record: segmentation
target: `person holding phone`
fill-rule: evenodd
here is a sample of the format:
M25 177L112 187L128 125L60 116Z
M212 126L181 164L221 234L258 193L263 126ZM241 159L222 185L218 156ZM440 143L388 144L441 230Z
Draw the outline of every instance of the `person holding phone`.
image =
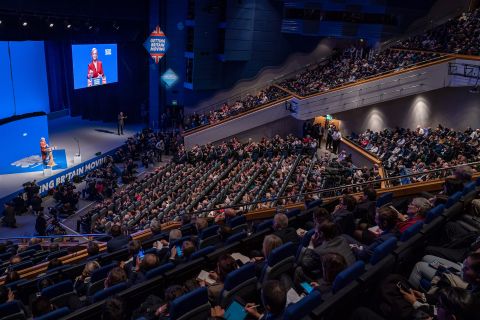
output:
M136 266L133 272L128 281L130 285L133 285L141 283L146 280L146 273L151 270L159 266L160 266L160 261L157 255L150 253L148 254L144 254L143 250L140 250L136 258Z
M175 264L179 264L183 262L188 261L190 257L196 250L195 244L190 240L185 240L181 245L177 244L172 246L170 252L170 256L169 260Z

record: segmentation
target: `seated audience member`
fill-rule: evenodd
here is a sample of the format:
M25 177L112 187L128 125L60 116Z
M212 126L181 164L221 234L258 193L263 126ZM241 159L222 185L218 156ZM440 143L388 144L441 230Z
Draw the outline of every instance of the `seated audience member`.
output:
M203 286L207 285L209 298L210 303L214 304L218 304L221 292L224 286L224 282L227 275L238 268L236 261L229 255L224 255L219 257L215 271L211 271L208 276L216 282L210 285L206 284L203 280L199 284Z
M50 271L59 268L63 266L63 262L59 259L57 258L53 258L55 259L52 259L48 262L47 271Z
M376 211L376 204L377 194L374 188L369 187L364 189L362 194L358 199L354 214L355 218L360 220L361 223L366 223L370 225L374 224L375 215Z
M421 261L416 264L409 277L409 281L414 288L420 288L420 284L421 278L430 282L435 276L445 273L449 273L449 277L456 277L456 284L457 284L476 294L480 293L480 250L469 254L462 263L457 263L437 257L426 255Z
M273 227L274 231L273 234L277 236L281 239L283 243L291 242L297 246L299 242L299 238L297 234L295 229L288 226L288 218L286 214L282 213L277 213L274 217L273 223Z
M132 271L135 269L137 261L137 256L139 252L141 249L141 242L137 240L131 240L128 244L128 259L122 263L121 264L121 265L126 272L128 277L130 278L132 274Z
M20 280L20 276L18 272L16 271L8 271L6 275L4 280L4 284L9 284L14 282Z
M113 252L122 248L127 245L129 241L129 237L123 234L122 235L122 230L121 226L114 224L116 225L113 225L110 231L110 235L112 236L112 239L107 242L107 251L109 252Z
M172 246L171 250L170 251L170 261L171 261L177 264L188 261L190 257L196 250L196 248L194 242L189 240L183 241L180 252L179 250L178 252L177 246Z
M87 247L87 253L89 257L92 257L97 255L98 253L99 255L99 247L97 243L93 241L89 241Z
M255 303L246 303L245 309L251 317L256 319L269 320L279 320L283 319L283 315L285 311L286 305L286 299L287 291L279 281L275 280L271 280L266 282L262 287L261 293L262 301L262 305L264 309L264 314L258 312L256 306L255 308Z
M398 233L402 233L406 230L411 226L420 221L424 221L426 217L427 212L432 208L431 203L425 198L418 197L413 199L409 205L408 204L407 215L403 218L405 219L397 224Z
M146 280L146 273L151 270L159 266L160 265L160 261L157 255L149 253L150 254L145 254L144 259L140 259L137 255L136 260L136 265L130 277L129 276L129 281L130 285L138 284Z
M196 222L195 222L197 233L198 234L199 234L205 229L208 227L208 223L207 219L203 218L197 218Z
M356 253L358 258L365 261L369 260L375 248L388 239L392 237L397 237L397 232L396 227L399 221L398 217L398 213L390 207L382 207L377 210L376 219L377 225L379 229L379 233L374 234L370 231L373 235L375 240L368 246L364 247L360 245L354 246L353 249Z
M318 280L311 283L312 287L318 290L322 293L327 293L331 291L333 283L337 275L348 267L347 263L344 257L337 253L328 253L323 255L321 260L322 264L322 278Z
M331 253L335 253L341 256L345 259L347 266L353 264L356 260L354 255L346 239L340 235L338 233L336 225L332 222L324 222L316 228L316 232L312 237L312 248L307 248L304 254L298 262L299 266L295 272L295 283L298 284L304 281L312 282L317 281L322 275L322 257L327 254Z
M152 234L152 236L154 236L162 233L162 229L161 224L158 220L153 220L150 224L150 230Z
M350 195L345 195L341 197L340 204L338 204L332 214L334 221L339 228L341 233L344 234L352 235L355 229L354 214L355 209L356 205L356 201L354 197Z
M14 292L9 288L4 285L0 285L0 305L1 305L8 302L16 302L18 306L24 313L28 318L29 314L29 313L27 309L24 305L21 300L16 299Z
M480 312L480 301L479 296L464 289L452 287L448 287L438 290L436 308L431 308L426 304L419 303L416 299L413 293L409 294L412 305L416 305L414 313L415 319L456 320L470 320L477 319ZM350 320L388 320L368 308L362 307L357 309L356 309L350 318Z
M186 292L185 288L179 285L170 285L165 291L164 299L164 303L155 311L155 316L160 320L169 320L170 318L170 306L173 300L185 294Z
M48 313L54 310L55 310L55 308L47 297L41 296L39 296L33 301L31 310L34 318L39 317Z
M78 276L75 280L74 284L74 288L77 294L80 296L86 295L88 286L90 282L90 278L93 272L94 271L100 268L100 264L96 261L91 261L87 262L80 276Z
M123 320L127 318L126 315L126 311L124 308L124 304L122 300L119 297L115 296L107 298L103 305L101 320Z
M253 257L251 260L252 262L257 263L257 274L260 274L263 267L266 262L267 261L270 254L273 250L279 247L283 244L282 240L277 236L273 234L272 234L265 236L262 246L262 253L253 252Z
M126 272L121 268L119 267L114 267L108 274L106 280L105 278L104 287L108 288L120 283L125 282L128 280Z

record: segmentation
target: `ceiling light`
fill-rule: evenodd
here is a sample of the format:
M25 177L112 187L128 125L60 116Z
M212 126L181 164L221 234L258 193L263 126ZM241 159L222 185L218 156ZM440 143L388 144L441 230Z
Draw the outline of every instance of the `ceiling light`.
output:
M68 23L67 28L70 29L72 25L70 23L69 25Z
M21 24L25 27L29 24L27 23L29 22L25 21Z
M52 24L51 22L49 25L50 28L53 28L54 26L53 22Z

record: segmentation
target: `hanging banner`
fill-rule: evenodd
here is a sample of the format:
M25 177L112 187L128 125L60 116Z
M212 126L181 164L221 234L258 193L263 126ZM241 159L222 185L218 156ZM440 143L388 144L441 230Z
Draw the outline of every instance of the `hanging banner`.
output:
M146 48L150 55L154 60L157 65L160 60L165 54L168 49L168 40L163 32L158 25L152 32L145 42L144 47Z

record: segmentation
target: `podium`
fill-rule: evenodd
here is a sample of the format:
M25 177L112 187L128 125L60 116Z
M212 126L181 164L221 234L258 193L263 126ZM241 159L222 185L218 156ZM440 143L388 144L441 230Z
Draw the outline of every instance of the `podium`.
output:
M87 81L87 87L95 86L100 85L106 84L106 77L98 77L94 78L88 78Z
M52 167L44 166L43 173L44 177L48 177L52 176Z
M80 164L82 162L81 157L81 155L80 154L76 154L75 156L74 154L73 161L74 165Z

